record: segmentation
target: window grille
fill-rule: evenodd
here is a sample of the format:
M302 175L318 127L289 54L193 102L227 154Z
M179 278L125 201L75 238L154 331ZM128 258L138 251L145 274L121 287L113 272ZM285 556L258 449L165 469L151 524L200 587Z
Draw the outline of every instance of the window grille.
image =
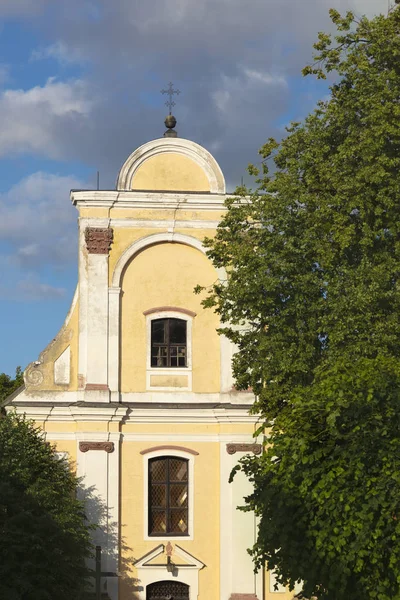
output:
M173 367L178 368L187 366L187 324L185 320L174 318L165 318L163 319L154 319L151 323L151 367L168 368Z
M152 458L148 463L149 473L149 488L148 493L149 515L149 535L157 536L166 534L182 536L188 535L188 460L175 457Z
M146 600L189 600L189 586L183 583L174 581L160 581L148 585L146 589Z

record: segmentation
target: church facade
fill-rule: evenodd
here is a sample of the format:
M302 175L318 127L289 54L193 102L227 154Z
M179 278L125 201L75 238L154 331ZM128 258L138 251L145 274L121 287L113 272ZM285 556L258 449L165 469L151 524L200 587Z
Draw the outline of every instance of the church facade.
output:
M226 189L223 174L212 155L196 143L175 137L164 137L143 145L129 156L118 175L116 190L71 191L71 199L79 214L79 279L71 307L59 334L25 371L25 388L10 400L8 407L27 414L43 429L45 439L56 446L58 452L64 453L82 480L81 493L86 502L88 518L99 524L93 541L102 548L102 589L111 600L156 600L169 597L178 600L286 600L294 596L282 588L274 589L274 579L268 572L255 574L248 550L257 538L256 516L236 510L252 487L241 473L229 484L229 474L243 453L261 453L263 440L253 438L258 419L248 411L253 401L252 393L235 391L230 367L234 349L228 340L216 332L220 322L214 311L201 307L201 296L194 294L195 285L209 286L227 274L214 268L205 253L201 240L212 236L225 210Z

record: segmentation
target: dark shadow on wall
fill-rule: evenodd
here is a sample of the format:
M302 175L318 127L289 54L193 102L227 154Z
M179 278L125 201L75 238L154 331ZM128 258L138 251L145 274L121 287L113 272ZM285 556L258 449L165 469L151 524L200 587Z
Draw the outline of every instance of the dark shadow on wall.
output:
M101 546L101 586L102 600L110 599L110 595L118 580L120 597L137 600L139 591L143 589L138 579L132 576L131 569L135 559L132 553L133 549L129 547L123 535L122 527L120 531L117 522L111 520L110 509L99 495L94 486L87 487L81 482L78 489L78 497L84 501L87 523L94 524L92 538L94 547ZM94 571L91 580L91 587L88 591L87 600L95 600L95 559L93 555L89 566Z

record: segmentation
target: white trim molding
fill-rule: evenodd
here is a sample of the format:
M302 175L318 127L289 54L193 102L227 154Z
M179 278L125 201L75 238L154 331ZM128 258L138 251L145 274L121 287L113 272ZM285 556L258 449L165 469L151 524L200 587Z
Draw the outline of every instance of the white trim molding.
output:
M192 141L180 138L161 138L146 143L134 151L125 162L119 173L116 185L117 190L131 190L133 177L142 164L149 159L160 154L174 153L185 156L197 164L204 172L209 182L211 193L225 194L226 188L223 174L218 164L214 158L206 149Z
M93 441L114 441L115 443L122 442L147 442L153 444L171 445L171 441L175 445L180 444L201 443L220 443L225 444L223 450L226 454L226 444L230 443L239 444L247 443L252 444L258 443L263 444L264 440L264 436L252 437L251 434L211 434L207 433L201 434L177 434L171 433L167 434L143 433L130 433L76 432L67 432L47 431L42 433L47 441L63 441L68 440ZM149 453L151 449L148 451L141 451L143 455Z
M194 539L194 464L196 456L192 453L187 451L183 448L179 450L170 448L152 451L143 455L143 496L145 499L143 510L144 527L143 531L144 535L144 540L149 541L161 541L166 539L174 541L180 540L183 542ZM188 535L182 536L175 536L170 534L166 534L162 536L150 536L148 532L148 521L149 517L148 508L148 477L149 461L155 458L163 458L168 456L182 458L188 461Z
M245 408L221 408L209 407L200 405L194 409L187 409L184 404L175 402L174 408L164 407L158 403L151 407L151 400L144 409L139 406L132 410L127 405L121 404L120 406L104 404L96 406L84 405L59 406L51 404L32 406L29 401L17 405L11 404L7 406L5 410L14 410L18 414L25 414L28 418L38 421L61 422L76 422L80 421L103 422L151 423L249 423L254 425L259 423L259 417L248 413L250 406ZM170 392L171 396L178 395L174 392ZM149 396L153 395L148 391Z
M137 190L125 191L77 190L71 190L70 197L72 203L79 208L100 208L117 209L171 209L176 210L180 207L186 210L202 210L213 211L217 212L216 219L221 213L226 211L225 200L226 196L222 194L217 194L197 192L179 192L141 191ZM101 223L106 220L101 217L91 217L87 219L92 226L106 226ZM107 227L112 225L114 219L108 219ZM115 218L120 221L125 221L125 219L118 219L117 213L114 214ZM157 222L152 220L153 224Z

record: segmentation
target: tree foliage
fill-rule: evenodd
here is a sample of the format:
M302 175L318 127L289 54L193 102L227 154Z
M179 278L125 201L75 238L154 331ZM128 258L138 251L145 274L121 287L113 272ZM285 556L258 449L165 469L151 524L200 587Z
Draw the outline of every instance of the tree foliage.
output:
M84 561L91 554L90 533L84 521L83 505L76 499L78 481L64 460L58 459L52 447L44 442L39 432L32 423L10 412L0 417L0 597L9 600L69 600L82 597L88 572Z
M335 10L329 12L338 32L334 38L321 32L316 47L315 63L303 72L322 78L335 71L337 80L330 93L302 123L292 123L283 142L270 139L261 150L263 169L249 168L258 183L255 191L239 188L236 197L228 200L228 210L213 240L206 241L215 267L225 267L229 275L227 283L216 284L203 304L216 308L224 325L221 331L239 347L233 363L238 389L252 388L256 396L254 411L261 414L263 426L268 428L269 444L263 457L242 459L241 467L254 482L254 494L247 499L246 509L254 509L260 517L259 539L252 551L257 567L265 562L277 571L279 581L292 586L302 579L304 596L323 600L400 599L400 277L400 8L393 8L387 16L357 20L351 12L343 17Z
M10 376L4 373L0 373L0 403L4 400L15 391L24 383L23 378L23 374L22 370L20 366L17 366L15 374L15 378L10 377Z

